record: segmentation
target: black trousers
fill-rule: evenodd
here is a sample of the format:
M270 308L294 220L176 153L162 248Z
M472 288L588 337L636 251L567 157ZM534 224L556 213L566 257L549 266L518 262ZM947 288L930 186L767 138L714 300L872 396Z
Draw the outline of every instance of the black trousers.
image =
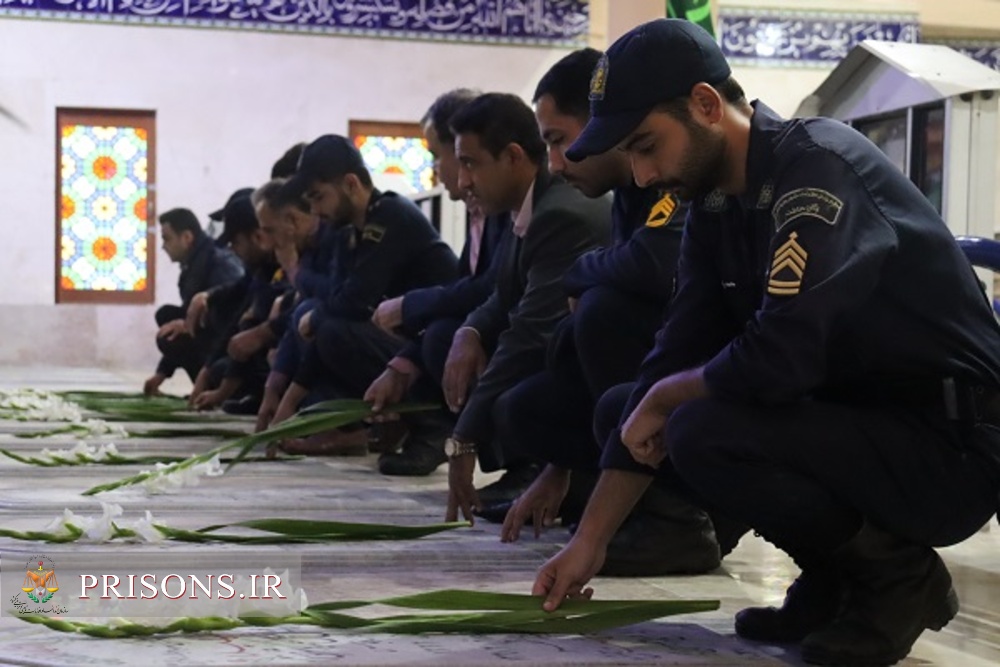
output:
M771 407L752 406L705 398L682 405L672 415L664 433L670 463L678 475L701 496L734 518L742 521L794 556L810 551L820 556L829 554L852 537L865 521L910 542L930 546L954 545L974 533L998 510L1000 431L988 426L969 427L934 415L932 410L867 408L814 401Z
M502 413L497 421L499 437L522 455L570 469L597 471L602 440L594 438L595 405L600 397L611 387L634 379L642 360L652 347L654 336L663 319L662 305L606 287L597 287L585 292L580 299L575 312L560 324L549 350L547 370L526 379L505 394L497 407Z
M312 344L307 347L303 361L296 376L296 381L310 389L320 384L326 384L335 387L339 396L347 398L361 398L374 380L383 372L388 361L402 348L404 341L383 331L369 321L356 321L338 318L328 318L321 325Z
M264 388L270 369L270 365L268 361L268 355L271 347L267 346L243 361L238 361L227 356L224 374L224 379L234 379L240 381L240 386L237 396L250 395L259 397L263 396ZM240 333L260 323L246 323L239 326Z
M441 386L444 368L454 335L463 322L456 318L445 318L433 321L423 333L420 340L422 364L433 382L437 387Z
M213 340L211 332L204 331L193 337L185 333L179 335L172 340L161 337L156 337L156 344L162 356L156 371L170 378L178 368L182 368L194 382L199 372L206 362ZM156 326L161 327L169 322L186 317L185 309L175 305L163 305L155 312Z

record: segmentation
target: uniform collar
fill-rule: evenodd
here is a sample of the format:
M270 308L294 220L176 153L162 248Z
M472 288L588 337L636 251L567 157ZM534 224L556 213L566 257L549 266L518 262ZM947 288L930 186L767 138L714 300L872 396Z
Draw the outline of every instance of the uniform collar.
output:
M740 198L747 209L769 209L773 202L773 170L774 136L783 129L786 121L761 101L756 100L750 104L754 110L751 120L751 124L746 167L746 190Z
M376 188L373 188L366 208L366 218L372 211L377 205L379 201L384 195L381 191Z

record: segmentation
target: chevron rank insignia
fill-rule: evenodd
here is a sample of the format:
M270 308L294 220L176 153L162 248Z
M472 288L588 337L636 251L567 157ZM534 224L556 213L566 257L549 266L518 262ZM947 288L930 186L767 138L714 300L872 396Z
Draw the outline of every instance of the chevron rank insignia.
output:
M799 293L806 265L808 254L797 241L797 232L792 232L789 236L788 240L776 249L769 274L768 289L768 294L774 296L793 296Z
M655 228L665 226L673 217L677 208L677 202L673 195L668 193L655 203L650 212L645 225L646 227Z

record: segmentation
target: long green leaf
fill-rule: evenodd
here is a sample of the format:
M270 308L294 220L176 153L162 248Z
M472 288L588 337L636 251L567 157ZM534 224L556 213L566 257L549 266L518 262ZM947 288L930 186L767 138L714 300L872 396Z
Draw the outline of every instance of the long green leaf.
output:
M247 437L231 463L227 466L227 470L240 462L247 453L256 446L285 439L308 436L362 421L372 415L371 406L365 401L348 400L330 401L313 406L311 410L302 412L285 422L259 433ZM441 407L432 403L408 403L388 407L384 410L399 413L421 412ZM318 410L321 406L326 406L331 409Z
M672 615L716 610L720 603L715 600L638 600L570 601L551 614L541 609L541 597L523 595L493 594L474 591L449 590L381 600L329 602L311 606L298 615L281 618L265 617L245 617L238 619L211 617L181 619L163 627L131 623L112 628L99 625L33 616L20 617L27 622L39 623L58 631L82 633L97 637L114 638L185 632L219 631L245 626L272 626L284 624L306 624L335 629L361 629L378 633L406 634L443 633L479 634L490 633L527 633L588 634ZM454 613L419 615L415 614L393 615L374 618L362 618L335 612L373 605L382 604L434 610L447 610ZM493 606L473 612L468 610L484 605L499 605L499 612ZM416 602L424 599L428 606L419 607ZM450 606L446 607L445 598L451 599Z
M129 438L174 438L181 439L186 438L209 437L222 438L241 437L247 434L245 430L230 428L204 427L206 428L163 428L151 429L140 431L130 431Z
M258 433L248 435L178 463L175 469L183 469L209 460L217 454L232 450L238 450L236 454L226 467L226 471L244 460L251 450L255 447L289 438L300 437L322 432L360 421L371 415L370 405L364 404L366 408L341 412L322 412L297 415L282 423ZM88 489L81 494L87 496L123 487L141 483L157 475L164 474L170 471L150 471ZM401 404L385 408L397 413L422 411L437 408L436 404Z
M417 526L405 526L378 524L304 520L296 519L257 519L219 526L212 526L198 531L204 533L227 527L240 526L295 537L318 537L339 535L351 539L405 539L416 538L471 525L466 521Z

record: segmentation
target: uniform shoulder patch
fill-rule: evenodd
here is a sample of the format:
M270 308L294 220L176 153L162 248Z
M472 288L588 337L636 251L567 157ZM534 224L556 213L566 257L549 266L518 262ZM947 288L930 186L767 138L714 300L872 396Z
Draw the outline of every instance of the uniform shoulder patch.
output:
M768 288L768 294L775 296L793 296L799 293L809 253L797 242L797 232L792 232L786 242L781 245L775 250L769 275Z
M819 188L799 188L786 193L774 203L773 212L776 230L779 230L791 221L803 216L808 216L817 218L832 226L836 224L843 206L843 201L827 191Z
M708 212L720 212L726 210L728 204L726 195L720 190L714 190L705 197L702 203L702 208Z
M765 210L771 207L773 196L773 183L770 181L766 181L761 188L758 200L756 206L757 209Z
M369 224L364 227L362 233L361 240L376 243L380 243L385 235L385 228L379 225Z
M672 194L667 193L653 205L651 209L645 225L646 227L655 228L665 226L674 216L677 209L677 201Z

